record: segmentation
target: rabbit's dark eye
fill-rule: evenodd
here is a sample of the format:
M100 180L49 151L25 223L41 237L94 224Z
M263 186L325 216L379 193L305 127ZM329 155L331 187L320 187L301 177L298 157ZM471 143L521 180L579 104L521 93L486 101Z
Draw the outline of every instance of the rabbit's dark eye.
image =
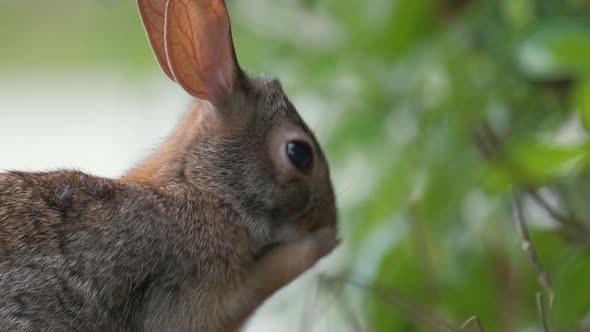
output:
M287 144L286 151L290 161L292 162L295 167L301 171L307 171L311 164L313 159L313 155L311 147L307 143L300 141L292 141Z

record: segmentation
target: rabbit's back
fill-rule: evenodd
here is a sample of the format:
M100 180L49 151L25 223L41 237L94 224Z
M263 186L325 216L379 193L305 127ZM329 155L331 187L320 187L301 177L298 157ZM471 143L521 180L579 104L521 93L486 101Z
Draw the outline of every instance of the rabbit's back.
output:
M166 192L94 177L78 172L56 172L52 173L12 173L0 174L0 330L54 331L75 330L135 330L141 325L143 312L153 312L161 297L168 297L187 283L196 283L205 274L223 275L230 271L220 271L215 261L223 260L238 267L236 260L243 260L248 245L239 239L247 238L237 229L228 229L228 221L221 212L208 209L206 202L192 199L196 196L179 189L173 189ZM169 306L182 306L182 303L165 303ZM174 294L173 298L178 298L183 294Z
M92 249L92 241L83 246L81 240L90 236L91 231L88 227L90 220L82 220L88 209L97 202L92 203L91 194L83 192L80 185L86 175L77 172L35 173L12 172L0 175L0 330L48 330L52 331L65 330L81 330L101 328L113 329L112 320L93 300L99 299L91 295L97 292L89 275L88 268L81 264L84 255L83 251L98 253ZM105 317L99 320L88 321L90 311L95 318L102 313ZM96 213L93 219L102 219L101 213ZM98 326L86 326L98 323Z

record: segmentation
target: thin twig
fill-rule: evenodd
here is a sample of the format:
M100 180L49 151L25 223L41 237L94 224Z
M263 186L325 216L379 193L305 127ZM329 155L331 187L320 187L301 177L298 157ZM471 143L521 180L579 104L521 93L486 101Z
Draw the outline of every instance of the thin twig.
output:
M550 217L561 223L566 223L570 222L571 218L562 212L550 205L540 193L538 190L533 189L529 189L527 192L535 202L545 210Z
M551 332L551 331L546 315L542 292L538 292L536 295L536 301L538 314L542 324L544 332Z
M536 272L539 283L544 290L549 294L551 299L553 298L553 290L551 281L549 276L542 266L538 258L535 248L531 239L529 233L522 206L522 202L518 194L514 193L513 196L513 202L514 218L521 240L522 248L526 253Z
M587 228L576 215L562 207L561 211L547 202L536 187L530 186L533 182L523 170L505 152L502 140L496 133L487 120L482 120L474 131L474 143L486 159L500 161L507 169L512 177L518 180L517 185L525 188L530 197L554 220L561 226L561 232L567 239L588 245L590 241L590 232Z
M362 289L385 301L402 311L408 318L417 323L426 326L432 330L444 332L459 331L458 325L447 320L431 310L409 299L403 294L395 289L368 285L362 282L336 277L326 277L326 281L341 283L354 287Z
M464 329L472 323L474 323L477 328L479 332L485 332L485 330L478 316L472 316L461 325L460 329L462 330Z
M563 212L551 205L541 194L538 189L529 189L527 192L536 203L552 218L561 225L565 235L569 238L583 243L589 241L588 233L585 226L574 214L569 211Z

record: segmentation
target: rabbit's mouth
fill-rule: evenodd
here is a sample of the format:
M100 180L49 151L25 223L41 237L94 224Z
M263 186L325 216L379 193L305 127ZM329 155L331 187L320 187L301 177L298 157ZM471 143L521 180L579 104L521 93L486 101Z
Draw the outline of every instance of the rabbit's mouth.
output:
M254 252L253 251L253 256L254 260L258 260L265 256L265 255L278 245L279 245L279 242L276 242L269 244L259 249L258 251Z
M251 249L253 260L258 260L263 257L277 246L281 244L299 239L307 233L313 230L313 226L317 224L315 221L317 213L317 209L315 205L311 205L297 215L291 217L286 220L274 220L274 229L265 234L264 241L258 242L258 245Z

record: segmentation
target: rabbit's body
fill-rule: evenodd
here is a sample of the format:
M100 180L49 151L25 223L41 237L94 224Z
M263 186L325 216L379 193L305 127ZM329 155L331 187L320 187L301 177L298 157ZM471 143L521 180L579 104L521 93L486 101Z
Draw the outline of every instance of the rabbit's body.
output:
M152 46L164 72L199 100L176 129L153 155L120 179L100 178L78 172L31 173L13 172L0 175L0 331L188 331L211 332L237 330L255 309L275 292L296 278L334 248L337 216L328 165L316 140L284 93L278 81L251 77L241 70L235 57L224 0L138 0L140 11Z
M179 183L157 187L93 177L79 172L56 172L52 173L10 173L0 175L0 295L0 319L2 330L8 329L64 331L69 330L99 331L142 330L149 326L158 330L182 330L183 321L200 331L220 329L219 324L227 319L210 313L224 314L222 299L229 298L253 261L246 228L238 223L235 214L221 202ZM199 315L198 307L207 307L207 315ZM205 326L219 326L215 329L204 329Z

